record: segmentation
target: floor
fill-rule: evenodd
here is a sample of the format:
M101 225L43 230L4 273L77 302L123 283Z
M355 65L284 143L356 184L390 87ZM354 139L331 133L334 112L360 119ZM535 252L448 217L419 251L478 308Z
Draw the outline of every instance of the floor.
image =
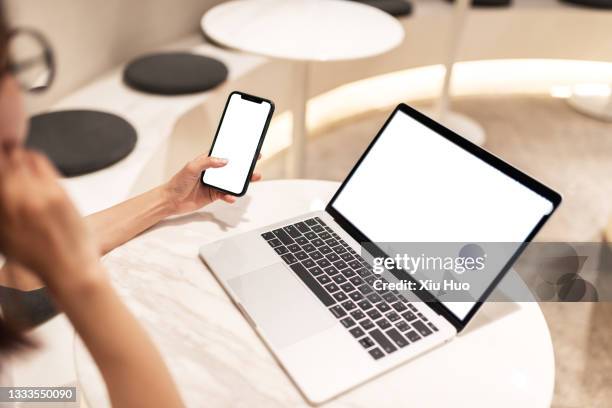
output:
M483 125L488 136L485 148L534 176L563 194L564 204L537 237L542 241L599 242L612 211L612 124L600 122L581 115L570 109L563 100L542 96L472 97L458 100L454 106L457 111L467 114ZM612 407L612 303L542 303L541 307L550 328L556 359L556 383L553 408L594 407ZM306 177L314 179L342 180L389 114L385 111L374 113L326 131L323 135L314 135L309 147ZM266 178L280 178L283 158L279 156L268 161L262 169ZM414 107L428 107L426 101Z

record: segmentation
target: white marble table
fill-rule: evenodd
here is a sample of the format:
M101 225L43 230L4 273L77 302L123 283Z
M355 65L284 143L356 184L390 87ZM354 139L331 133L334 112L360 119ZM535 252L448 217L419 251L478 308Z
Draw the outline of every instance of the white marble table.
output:
M376 56L392 49L400 44L404 37L404 30L396 19L378 9L355 2L340 0L235 0L223 3L211 9L202 17L201 26L206 35L215 42L227 47L263 56L293 61L295 69L295 105L293 109L293 138L288 169L291 177L303 177L305 156L306 130L306 103L308 95L308 61L333 61L357 59Z
M238 406L259 407L307 405L301 396L198 257L198 247L204 243L323 207L339 185L333 182L297 180L263 182L251 185L248 194L232 206L222 203L216 203L195 214L167 221L109 254L104 261L120 294L156 342L172 372L188 407ZM491 303L483 306L469 329L447 345L384 375L325 405L347 407L448 407L549 407L554 385L554 355L547 326L537 303ZM75 363L81 388L90 408L110 407L103 382L83 344L75 339Z

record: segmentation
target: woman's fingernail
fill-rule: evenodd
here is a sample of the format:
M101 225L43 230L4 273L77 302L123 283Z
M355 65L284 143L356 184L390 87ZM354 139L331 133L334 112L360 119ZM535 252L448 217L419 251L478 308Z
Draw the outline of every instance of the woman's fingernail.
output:
M218 163L223 164L227 164L228 162L228 160L224 158L214 158L214 160Z

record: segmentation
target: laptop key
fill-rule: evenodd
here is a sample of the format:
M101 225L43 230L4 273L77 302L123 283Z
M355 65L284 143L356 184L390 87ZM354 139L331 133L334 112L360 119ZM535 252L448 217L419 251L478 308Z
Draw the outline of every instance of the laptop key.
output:
M371 302L375 304L382 301L382 299L379 295L375 293L370 293L366 298ZM352 283L352 280L351 281Z
M365 318L366 317L364 313L360 310L358 309L351 312L351 316L356 320L358 321Z
M357 323L350 317L348 316L340 320L340 321L343 325L345 328L349 328L355 325Z
M315 262L311 259L306 259L302 261L303 265L307 268L311 268L315 266Z
M359 268L361 269L356 270L357 274L362 277L366 277L372 274L368 271L368 270L364 268Z
M375 309L370 309L372 310L367 311L367 315L373 320L376 320L383 316L382 315L382 314Z
M347 280L343 275L339 274L331 278L333 279L335 283L339 284L343 284L343 283L347 282Z
M355 259L351 253L347 252L343 254L342 253L341 257L345 262L349 262Z
M346 311L339 306L337 305L335 306L334 306L329 309L336 318L340 318L341 317L346 316Z
M344 292L348 293L354 290L355 288L348 282L341 284L340 286Z
M331 236L328 232L324 232L319 234L319 238L325 241L326 240L330 239L331 237Z
M408 341L394 328L387 331L386 332L387 335L392 339L395 344L401 348L402 348L408 345Z
M301 234L294 225L291 225L284 227L284 229L292 238L296 238L301 236Z
M379 279L378 277L374 275L371 275L364 278L364 279L369 285L373 285L376 280Z
M275 250L277 254L282 255L288 252L288 251L287 247L280 245L282 246L275 247L274 250Z
M385 319L380 319L376 321L376 323L381 329L385 330L390 327L391 327L391 324Z
M397 303L392 304L392 307L398 312L402 312L406 310L407 310L407 308L404 304L400 302L395 302Z
M338 241L332 238L327 238L325 242L328 246L333 247L339 245Z
M407 311L401 314L403 318L410 322L416 319L416 317L411 311Z
M387 338L380 330L376 329L374 330L373 330L369 333L376 342L386 353L391 353L397 350L397 349Z
M335 262L334 261L334 266L340 270L341 270L348 267L348 266L344 261L340 260L339 260Z
M339 271L335 268L333 266L329 266L324 268L323 267L323 271L329 276L333 276L339 273Z
M295 242L300 245L304 245L308 244L309 241L304 237L302 236L295 238Z
M273 231L276 236L283 244L288 245L292 244L295 242L294 241L284 230L279 228Z
M336 300L338 302L342 302L348 299L348 297L344 292L338 291L340 292L337 292L332 295Z
M279 239L275 238L274 238L267 241L269 245L273 247L277 247L282 245L282 243Z
M323 256L319 251L315 251L311 253L310 252L310 257L315 260L318 260L323 258Z
M325 244L322 240L317 238L318 239L315 239L311 240L311 243L317 247L319 247L325 245Z
M318 248L319 251L325 255L332 253L332 249L330 247L326 246L322 246Z
M333 293L339 291L339 289L337 285L333 283L329 283L324 286L327 291L331 293Z
M438 330L438 328L430 322L429 324L428 322L429 327L434 331L437 332Z
M304 235L307 239L312 240L317 238L318 236L313 232L311 231L304 234Z
M297 260L293 254L289 253L282 255L281 257L286 263L291 265L292 264L296 262L297 262Z
M349 281L354 285L357 286L361 286L359 285L363 284L363 280L357 276L352 276L354 277L350 277Z
M323 258L324 259L318 259L320 260L316 261L318 266L325 268L331 265L329 261L327 259Z
M358 305L362 310L366 311L372 308L373 306L368 300L364 299L357 303ZM398 317L399 319L399 316Z
M299 245L294 243L287 246L288 249L293 253L295 253L301 251L302 249Z
M363 294L366 295L373 292L373 291L372 287L366 284L362 285L357 289Z
M318 223L314 218L312 218L304 221L304 223L311 227L319 224Z
M313 276L317 276L322 274L323 272L324 271L320 268L316 266L311 268L310 267L309 271Z
M308 255L303 251L298 251L300 252L296 252L295 255L298 260L302 261L306 259L308 259Z
M353 336L353 337L357 338L361 337L365 335L365 332L359 327L355 327L349 330L349 331Z
M413 328L416 329L419 334L424 337L430 335L432 332L426 324L418 320L411 324Z
M391 310L391 307L386 302L382 302L377 304L376 303L376 307L383 313Z
M340 259L338 255L334 252L331 252L324 256L326 256L326 257L330 262L334 262Z
M355 269L359 269L361 267L361 263L359 261L355 260L348 262L348 264L351 268Z
M363 299L363 295L358 291L354 291L350 293L349 296L353 301L357 302Z
M347 252L346 248L345 248L342 246L339 245L332 248L337 254L341 254Z
M382 295L386 302L387 301L388 303L392 303L397 301L397 298L390 292L388 292Z
M296 227L300 232L305 233L309 231L310 231L310 229L307 225L307 224L303 222L299 222L295 224Z
M346 268L342 270L341 271L345 277L349 278L355 276L356 276L356 274L353 270L349 268Z
M360 338L359 342L365 349L375 346L374 340L373 342L369 337L365 337L361 339Z
M383 351L378 348L374 348L368 351L371 356L376 360L380 359L380 358L384 357L384 355Z
M356 308L356 306L352 301L348 300L341 304L344 309L348 311L350 311Z
M317 277L317 280L323 285L327 284L331 282L331 280L328 276L324 275L321 275Z
M386 317L392 322L394 322L401 319L399 315L395 312L393 311L387 314L386 313Z
M328 307L336 303L334 299L321 287L314 277L310 275L304 266L298 263L293 263L290 267L302 281L319 299L324 305Z
M402 320L396 323L396 326L400 331L404 332L409 330L410 329L410 325L404 321Z
M316 250L316 248L311 244L307 244L303 246L302 245L302 249L307 252L311 252Z
M316 232L317 233L323 232L324 231L323 227L319 225L316 225L311 227L312 231Z
M405 334L408 339L412 342L415 342L421 339L421 338L413 329Z
M268 241L275 238L275 235L271 232L266 232L260 235L264 238L264 239Z
M365 320L361 320L359 323L364 330L369 330L374 327L375 327L374 323L369 319L363 319Z

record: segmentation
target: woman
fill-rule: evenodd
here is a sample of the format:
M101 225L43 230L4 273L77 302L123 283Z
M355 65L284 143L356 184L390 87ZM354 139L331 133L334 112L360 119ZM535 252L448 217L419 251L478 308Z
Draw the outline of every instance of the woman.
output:
M90 351L104 378L112 404L117 407L148 406L174 407L183 405L174 384L157 350L147 335L113 290L99 257L168 216L182 214L196 210L218 199L233 203L235 198L203 186L198 180L202 170L226 165L226 160L201 156L190 162L166 184L109 209L82 219L57 181L58 175L45 156L22 148L27 125L20 87L16 79L20 68L11 61L8 50L18 31L8 31L0 1L0 252L7 261L0 275L0 284L26 290L45 286L57 307L66 314ZM6 299L3 308L4 320L0 320L0 352L7 353L31 344L12 326L6 315ZM14 291L10 297L17 301L22 292ZM256 173L253 180L261 179Z

